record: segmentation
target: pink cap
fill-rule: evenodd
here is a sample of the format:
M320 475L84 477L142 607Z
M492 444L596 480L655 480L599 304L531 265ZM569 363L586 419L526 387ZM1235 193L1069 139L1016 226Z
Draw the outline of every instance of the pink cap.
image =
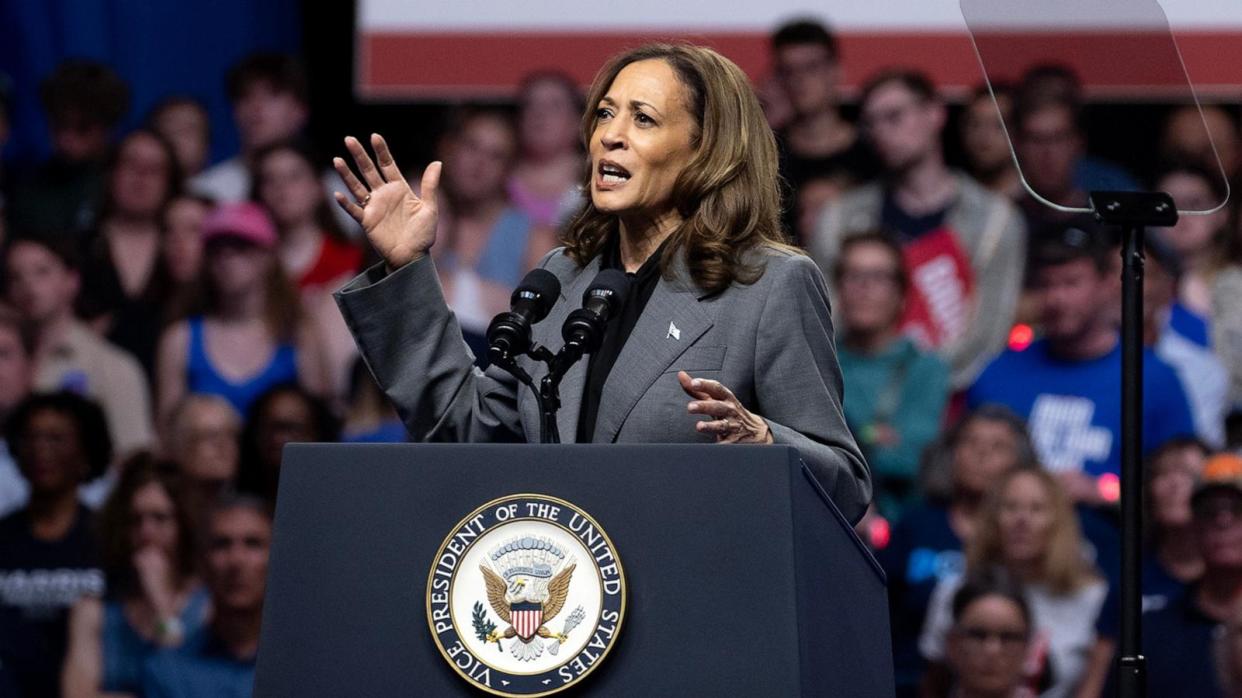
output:
M266 249L275 248L278 239L275 227L265 208L254 202L227 203L219 206L207 216L203 224L203 240L205 244L214 239L225 237L236 238Z

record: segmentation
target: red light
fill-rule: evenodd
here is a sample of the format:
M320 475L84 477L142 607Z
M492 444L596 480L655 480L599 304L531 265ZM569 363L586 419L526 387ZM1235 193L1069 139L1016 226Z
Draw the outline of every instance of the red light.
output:
M881 550L886 548L891 541L891 527L888 521L884 518L876 515L871 521L868 527L868 534L873 550Z
M1116 474L1108 473L1100 476L1097 480L1097 488L1100 495L1103 500L1109 502L1117 502L1120 498L1120 479Z
M1018 351L1023 351L1029 347L1034 339L1034 331L1031 326L1024 324L1016 324L1011 330L1008 341L1008 345L1011 350Z

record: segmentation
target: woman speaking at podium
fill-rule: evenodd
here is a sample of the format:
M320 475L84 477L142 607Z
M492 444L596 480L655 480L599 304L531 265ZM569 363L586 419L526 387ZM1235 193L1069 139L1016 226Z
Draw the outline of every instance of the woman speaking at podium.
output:
M532 340L554 347L560 344L561 322L602 268L624 270L632 282L623 305L609 320L599 347L565 374L558 425L577 442L680 443L779 443L795 446L847 519L858 520L872 496L869 470L842 416L842 387L823 276L810 259L782 242L776 144L746 77L734 63L708 48L651 44L614 57L600 70L589 92L582 130L590 160L584 187L590 199L562 236L564 244L539 263L560 280L562 292L548 318L533 327ZM411 190L381 136L371 135L374 160L355 138L345 139L358 175L339 157L334 163L350 191L336 199L361 225L384 261L344 286L335 296L364 358L416 441L537 442L541 415L533 395L501 368L477 369L439 285L430 252L435 240L440 162L432 163L422 175L420 197ZM538 364L524 357L518 362L533 374Z

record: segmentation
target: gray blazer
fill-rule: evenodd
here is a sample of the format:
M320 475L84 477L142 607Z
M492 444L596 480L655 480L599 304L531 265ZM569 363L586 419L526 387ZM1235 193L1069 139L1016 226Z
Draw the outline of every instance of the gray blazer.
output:
M761 260L766 272L754 285L734 285L717 294L705 294L692 283L684 262L674 265L670 278L661 278L611 371L602 391L593 443L712 443L715 437L695 431L694 422L705 417L687 413L689 398L676 379L677 370L720 381L732 390L745 407L768 422L775 442L795 446L844 515L852 521L860 518L871 498L870 471L843 417L841 372L835 353L826 285L811 258L767 247ZM505 371L495 367L479 371L445 300L430 255L387 274L382 264L363 272L334 295L365 361L416 440L460 442L538 442L540 417L534 397ZM557 249L539 264L559 277L562 295L547 317L533 328L533 340L555 350L561 346L560 327L600 268L599 257L582 269ZM586 379L586 358L569 370L562 383L558 427L564 441L574 438ZM538 381L545 370L525 356L520 363Z

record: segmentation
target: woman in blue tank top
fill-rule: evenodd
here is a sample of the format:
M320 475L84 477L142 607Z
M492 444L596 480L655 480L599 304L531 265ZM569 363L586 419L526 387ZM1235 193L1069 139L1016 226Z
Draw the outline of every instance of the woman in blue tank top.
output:
M65 696L96 695L100 692L141 693L142 666L151 654L163 648L175 647L204 626L209 612L208 596L195 574L195 545L192 522L184 503L182 481L171 463L158 463L148 454L139 454L125 464L120 482L100 513L100 530L108 592L104 599L85 597L72 609L69 624L69 645L63 673L63 691Z
M214 394L227 400L244 416L253 401L269 387L296 381L316 394L325 394L331 379L311 319L304 317L294 288L283 273L275 253L277 233L265 210L255 203L225 205L210 214L204 224L205 257L199 295L185 319L170 326L161 339L157 375L159 413L162 420L186 393Z

